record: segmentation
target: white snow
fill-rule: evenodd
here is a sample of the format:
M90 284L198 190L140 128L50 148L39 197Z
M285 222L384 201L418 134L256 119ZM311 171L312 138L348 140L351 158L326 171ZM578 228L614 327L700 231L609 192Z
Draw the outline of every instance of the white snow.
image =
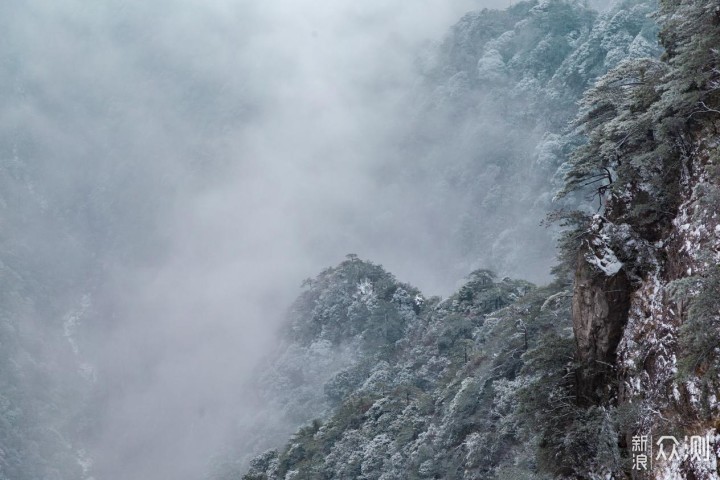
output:
M606 246L596 255L588 255L586 258L589 263L595 266L605 273L608 277L617 274L624 264L624 263L617 259L616 255L610 248Z

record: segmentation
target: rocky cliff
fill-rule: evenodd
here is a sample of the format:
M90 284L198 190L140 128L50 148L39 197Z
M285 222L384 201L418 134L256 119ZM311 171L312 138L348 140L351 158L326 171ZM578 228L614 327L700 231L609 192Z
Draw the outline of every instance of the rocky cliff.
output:
M718 54L714 46L719 34L720 6L717 2L665 2L660 8L661 38L666 52L662 60L626 63L606 75L586 94L580 119L589 141L574 154L569 183L590 193L600 204L600 211L577 230L573 322L576 341L578 400L616 414L620 457L617 465L607 465L607 472L618 478L718 478L717 458L720 447L718 435L718 355L720 351L720 288L718 263L720 259L718 140ZM646 465L637 461L647 457Z

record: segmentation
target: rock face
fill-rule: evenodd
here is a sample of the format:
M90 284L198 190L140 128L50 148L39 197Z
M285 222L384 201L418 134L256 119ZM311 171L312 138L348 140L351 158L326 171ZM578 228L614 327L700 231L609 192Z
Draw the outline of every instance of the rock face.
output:
M579 259L574 281L574 292L572 302L573 329L577 348L577 359L581 365L577 373L578 391L578 399L580 404L589 404L600 401L610 393L607 386L616 358L616 350L628 318L631 288L629 279L622 268L610 276L598 275L597 269L587 261L585 253Z
M718 266L720 262L720 219L718 198L720 179L717 174L718 145L714 130L706 129L693 135L695 144L687 160L682 178L681 201L668 233L657 243L657 268L646 275L633 295L628 318L617 352L618 379L621 387L619 400L622 405L633 405L641 412L637 419L624 433L629 437L640 434L660 436L676 433L681 441L686 436L709 436L709 458L684 458L656 463L648 478L681 478L718 479L716 458L720 457L720 443L716 433L720 420L720 410L717 397L720 386L717 373L720 314L720 290L718 286Z
M718 121L720 117L720 74L716 46L720 41L719 2L661 2L659 6L660 39L665 51L662 59L623 64L599 80L583 99L580 120L588 141L572 155L568 184L602 200L599 215L589 216L574 231L576 270L573 315L577 359L581 361L576 392L580 407L611 412L618 460L608 471L608 478L719 479L720 429L720 304L720 185ZM651 454L654 445L640 453L655 460L650 468L637 468L637 438L658 439L673 437L678 452L672 457ZM609 364L605 375L593 365L607 359ZM616 285L621 296L613 297Z
M577 256L572 304L572 318L576 347L576 398L579 408L600 408L625 413L617 419L618 439L622 455L630 462L635 454L630 449L632 439L642 435L658 438L665 435L675 435L684 451L679 458L658 461L641 477L621 466L615 473L628 475L619 478L673 478L718 479L716 458L720 457L720 439L717 435L720 418L718 395L720 388L720 237L720 176L718 172L719 145L714 126L697 126L686 132L687 149L680 158L678 173L667 172L665 188L677 192L671 218L653 225L652 235L646 234L638 223L625 214L640 203L641 194L632 185L620 190L608 202L605 216L595 215ZM708 458L693 458L682 440L694 436L707 438Z

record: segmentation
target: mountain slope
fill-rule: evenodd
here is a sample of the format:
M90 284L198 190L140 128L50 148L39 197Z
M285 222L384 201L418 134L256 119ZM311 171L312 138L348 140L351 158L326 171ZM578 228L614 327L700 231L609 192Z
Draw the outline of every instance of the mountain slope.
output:
M629 475L638 452L632 450L633 438L675 436L681 452L678 458L658 459L642 478L718 478L717 465L718 320L720 314L718 273L720 237L718 222L719 190L717 136L719 73L716 45L719 39L718 2L663 2L660 9L662 29L660 35L666 52L663 59L623 64L609 73L586 95L580 120L588 136L587 145L575 152L568 178L569 188L581 188L590 179L602 177L603 181L587 187L604 202L601 214L590 217L574 232L573 254L568 257L576 271L573 319L577 341L579 391L583 404L616 410L618 414L618 443L623 455L619 462L607 468L618 476ZM694 436L705 444L707 455L694 455L688 439Z
M337 402L331 414L299 430L284 450L272 450L253 460L247 479L274 478L384 478L476 478L497 473L499 479L520 471L527 473L537 471L533 457L521 458L536 445L537 438L507 413L525 406L532 400L526 397L538 382L537 371L548 355L548 348L560 348L571 354L570 321L566 312L570 294L553 287L538 290L529 283L507 279L496 281L490 271L476 271L456 294L445 300L394 292L390 306L370 305L366 312L345 325L345 341L363 343L361 360L341 370L324 385L325 395ZM358 298L382 287L368 278L352 284ZM315 328L317 316L305 315L292 329ZM405 311L406 322L399 322L395 331L386 329L388 319ZM562 377L567 359L561 356L556 371L544 370L541 374ZM339 271L372 265L358 260L341 264ZM365 339L381 332L382 341L367 344ZM326 298L335 285L331 284L316 298ZM365 325L371 327L355 335L352 331ZM331 325L342 318L336 314L329 318ZM382 319L380 324L368 325L374 317ZM314 312L323 302L315 300ZM327 330L317 333L321 339Z

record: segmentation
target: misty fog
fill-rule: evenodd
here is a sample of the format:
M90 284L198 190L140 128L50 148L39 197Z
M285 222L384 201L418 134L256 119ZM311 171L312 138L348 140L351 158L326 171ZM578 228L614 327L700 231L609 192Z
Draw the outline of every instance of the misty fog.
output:
M457 251L442 232L451 221L440 208L425 208L423 191L384 173L384 165L414 161L401 157L416 99L412 93L421 82L419 60L467 10L506 6L508 2L424 0L319 2L280 0L109 2L7 0L0 5L3 92L2 131L4 167L29 200L17 229L4 240L33 252L35 272L61 279L56 291L67 311L53 313L66 329L87 378L101 385L93 407L99 411L97 423L87 427L96 479L201 478L211 455L221 450L238 417L253 414L243 382L273 345L274 333L302 280L354 253L383 265L400 279L415 284L428 294L449 294L471 268L493 260ZM544 281L552 252L539 265L528 268L528 280ZM442 147L443 131L433 133L440 156L460 150ZM71 337L82 323L82 338Z

